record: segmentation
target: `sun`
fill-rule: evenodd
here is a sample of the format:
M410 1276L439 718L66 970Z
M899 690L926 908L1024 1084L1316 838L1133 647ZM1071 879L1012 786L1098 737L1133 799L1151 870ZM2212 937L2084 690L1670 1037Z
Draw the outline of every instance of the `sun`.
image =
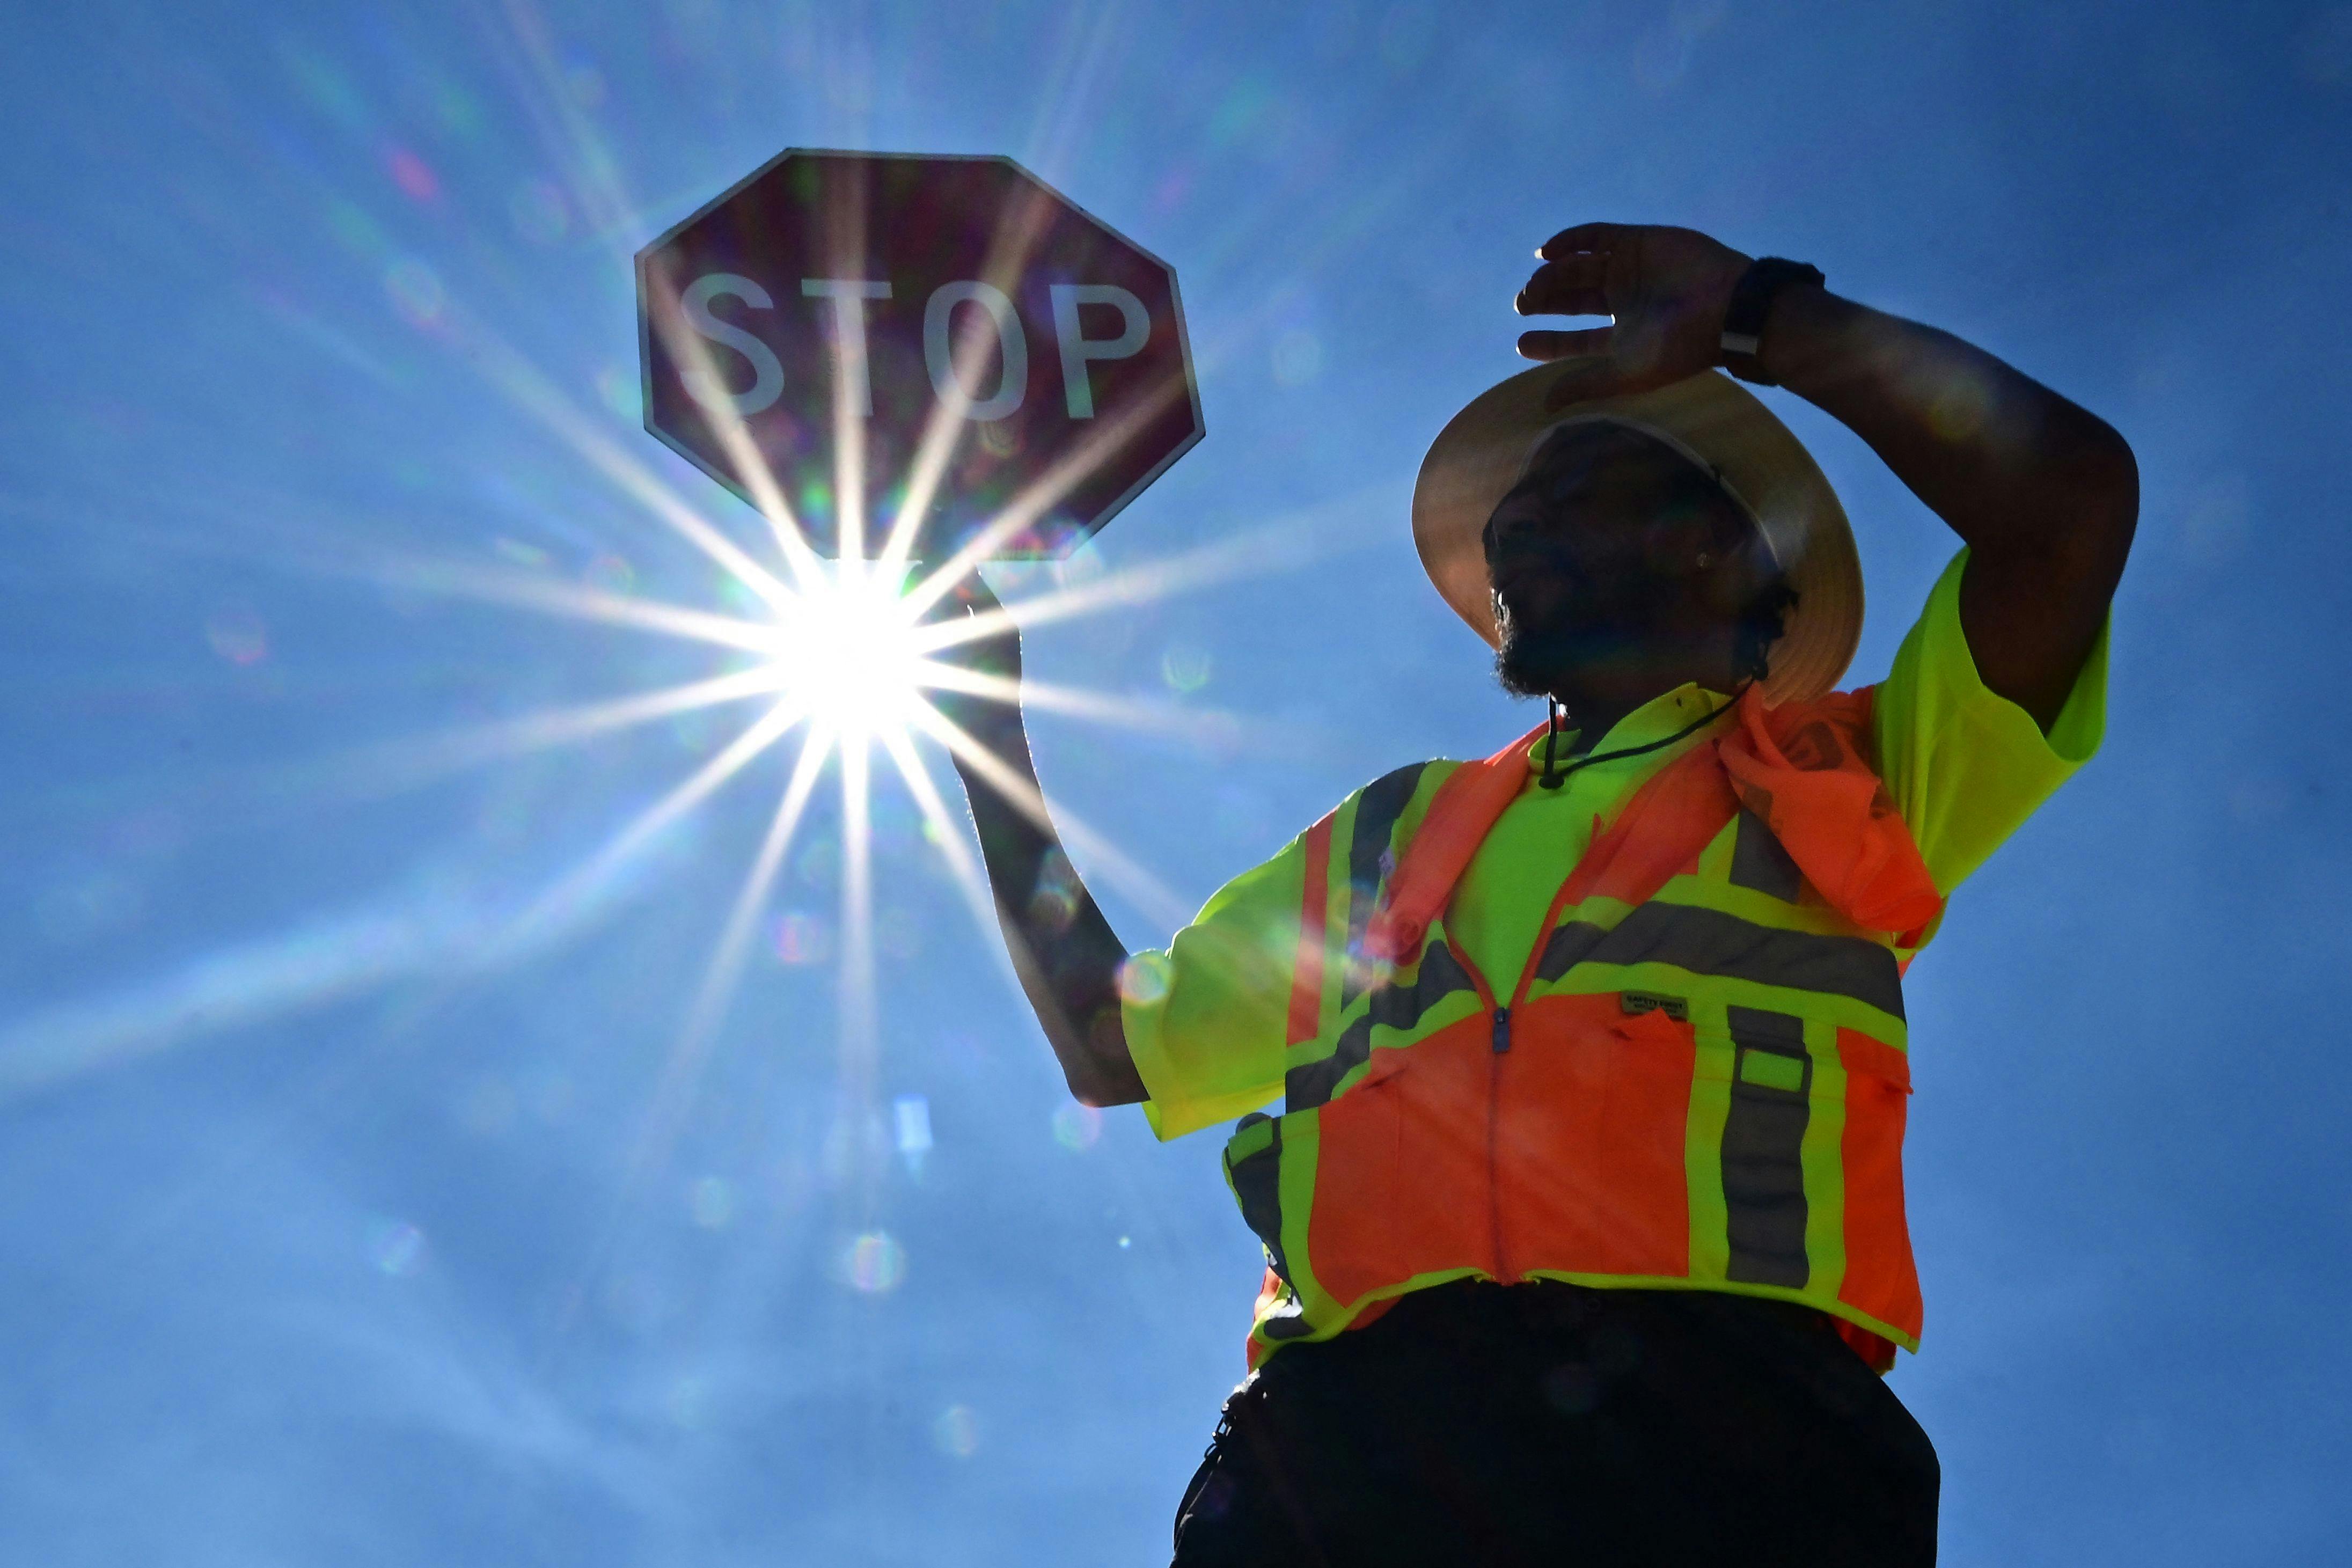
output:
M935 668L925 657L919 633L919 606L905 593L903 576L853 559L804 576L783 601L773 605L772 646L768 661L783 703L805 714L818 729L845 742L886 742L919 725L927 704L921 693Z

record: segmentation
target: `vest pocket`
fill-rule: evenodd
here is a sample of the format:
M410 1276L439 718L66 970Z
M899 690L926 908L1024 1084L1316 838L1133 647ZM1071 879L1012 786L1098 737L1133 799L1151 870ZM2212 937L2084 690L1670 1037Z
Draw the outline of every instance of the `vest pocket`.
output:
M1848 1084L1841 1152L1844 1193L1843 1234L1847 1263L1838 1299L1916 1340L1923 1323L1922 1305L1906 1215L1901 1153L1911 1089L1906 1054L1856 1030L1838 1029L1835 1042Z
M1367 1077L1318 1110L1319 1131L1308 1245L1314 1274L1323 1289L1345 1306L1426 1275L1492 1272L1490 1205L1486 1138L1492 1086L1487 1016L1481 1013L1450 1025L1409 1047L1375 1050Z
M1613 994L1543 997L1524 1007L1520 1046L1507 1060L1498 1094L1495 1162L1501 1247L1509 1279L1533 1271L1668 1279L1687 1278L1690 1254L1686 1128L1696 1045L1692 1024L1663 1005L1630 1014Z

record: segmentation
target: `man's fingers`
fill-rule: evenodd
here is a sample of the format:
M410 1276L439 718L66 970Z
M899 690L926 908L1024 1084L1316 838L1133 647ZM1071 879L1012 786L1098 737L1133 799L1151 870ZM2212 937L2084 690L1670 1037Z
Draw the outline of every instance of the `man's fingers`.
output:
M977 609L995 609L1001 607L1000 602L986 581L979 565L975 563L964 572L952 591L959 599Z
M1519 335L1517 351L1524 357L1540 362L1582 357L1605 358L1610 352L1613 331L1612 327L1576 331L1532 331Z
M1579 403L1635 390L1622 367L1610 360L1596 359L1566 366L1547 390L1543 405L1548 411L1556 411Z
M1548 263L1535 271L1514 301L1520 314L1602 315L1612 314L1599 270L1582 264L1602 260L1598 258L1575 258L1567 262Z
M1627 230L1629 226L1606 223L1588 223L1572 226L1558 233L1538 248L1536 255L1547 260L1558 260L1580 252L1604 253L1611 249L1616 237Z
M1592 252L1575 252L1547 259L1531 276L1530 284L1540 279L1556 279L1563 285L1583 288L1601 288L1607 283L1614 253Z

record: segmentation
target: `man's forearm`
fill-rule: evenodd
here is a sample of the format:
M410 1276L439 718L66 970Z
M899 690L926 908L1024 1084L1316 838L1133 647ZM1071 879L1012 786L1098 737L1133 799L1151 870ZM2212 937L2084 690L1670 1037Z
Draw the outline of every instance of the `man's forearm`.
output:
M2046 725L2053 719L2103 620L2128 552L2137 512L2137 468L2127 444L2106 423L1987 353L1950 334L1878 311L1818 289L1793 288L1776 300L1763 335L1760 357L1769 374L1853 429L1911 489L1971 546L1970 572L1963 585L1962 616L1988 686L2019 701Z
M1118 976L1128 953L1068 861L1045 815L1025 734L1016 719L974 731L974 737L999 763L1004 776L960 756L955 760L973 816L1000 923L1017 976L1062 1067L1072 1094L1085 1103L1101 1106L1137 1102L1147 1097L1126 1046L1119 1008Z
M1976 549L2010 549L2108 542L2100 537L2119 482L2131 462L2128 447L2106 423L1987 353L1949 333L1871 309L1819 289L1790 289L1776 300L1765 334L1765 367L1780 384L1853 428L1923 501Z

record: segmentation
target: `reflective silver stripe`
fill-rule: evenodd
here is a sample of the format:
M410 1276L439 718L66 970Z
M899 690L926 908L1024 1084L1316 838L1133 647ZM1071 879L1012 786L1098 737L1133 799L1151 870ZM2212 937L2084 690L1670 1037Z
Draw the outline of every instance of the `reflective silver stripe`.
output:
M1738 812L1729 880L1734 884L1786 901L1796 902L1803 884L1802 876L1791 857L1760 817L1744 807Z
M1270 1124L1269 1144L1235 1163L1227 1152L1226 1173L1245 1222L1265 1244L1273 1271L1287 1284L1291 1280L1282 1241L1282 1214L1279 1185L1282 1132L1279 1121L1255 1111L1238 1124L1237 1132L1263 1121Z
M1440 941L1425 946L1413 985L1406 989L1386 983L1371 991L1364 1011L1344 1028L1329 1056L1291 1069L1286 1076L1286 1106L1295 1112L1329 1102L1341 1079L1370 1058L1371 1029L1376 1026L1400 1030L1413 1029L1431 1007L1454 994L1476 990L1449 945Z
M1865 938L1820 935L1776 929L1703 908L1654 901L1636 907L1612 930L1577 921L1562 924L1550 936L1537 972L1539 981L1556 982L1579 963L1664 963L1696 973L1851 997L1901 1020L1904 1016L1899 969L1891 951Z
M1390 857L1394 827L1417 789L1427 763L1420 763L1392 771L1366 787L1359 798L1349 849L1349 896L1346 955L1353 961L1361 953L1365 933L1376 903L1379 889L1394 862ZM1362 992L1365 966L1356 961L1342 965L1340 1005L1344 1009Z
M1259 1320L1258 1331L1265 1339L1276 1341L1295 1340L1311 1337L1317 1331L1315 1325L1307 1319L1303 1304L1294 1286L1286 1281L1280 1302L1268 1315Z
M1729 1106L1719 1151L1729 1253L1726 1277L1730 1280L1802 1289L1811 1272L1806 1243L1808 1211L1801 1148L1809 1119L1811 1062L1804 1048L1801 1020L1787 1015L1735 1006L1729 1008L1729 1029L1736 1047ZM1751 1052L1772 1059L1772 1071L1749 1072ZM1796 1088L1772 1087L1793 1078Z

